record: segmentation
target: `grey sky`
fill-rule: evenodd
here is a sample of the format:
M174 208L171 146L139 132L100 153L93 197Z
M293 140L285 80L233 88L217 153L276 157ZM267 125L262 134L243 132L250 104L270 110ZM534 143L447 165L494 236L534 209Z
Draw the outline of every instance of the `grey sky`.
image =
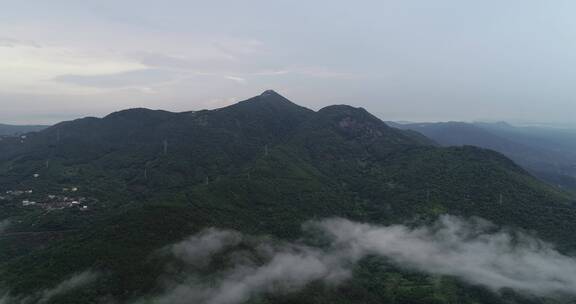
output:
M314 109L334 103L343 103L364 107L384 119L429 121L477 119L571 123L576 112L576 27L576 2L568 0L444 0L316 1L248 0L244 1L144 0L85 0L17 1L0 0L0 123L47 123L88 115L98 116L123 108L139 106L179 111L219 107L257 94L266 89L274 89L296 102Z

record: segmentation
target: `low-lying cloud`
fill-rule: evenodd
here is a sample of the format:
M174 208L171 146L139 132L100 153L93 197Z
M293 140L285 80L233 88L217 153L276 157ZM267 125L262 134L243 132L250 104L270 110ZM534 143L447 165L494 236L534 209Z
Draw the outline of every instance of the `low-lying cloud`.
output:
M284 293L298 291L311 282L316 281L322 281L331 284L337 284L350 276L350 272L342 259L347 257L341 256L337 252L327 253L321 250L298 244L277 243L271 240L261 239L243 235L234 231L208 229L182 242L168 248L170 253L181 261L192 264L195 268L210 265L211 261L224 252L228 251L232 266L209 277L203 277L192 274L178 282L168 282L169 289L165 293L152 299L148 298L137 303L174 304L194 303L203 304L230 304L241 303L249 299L253 296L268 293ZM251 249L231 248L242 243Z
M11 223L10 219L0 220L0 234L5 233L8 228L10 227Z
M93 282L97 279L98 275L93 272L87 271L75 275L60 283L56 286L50 289L45 290L41 292L41 296L38 303L43 303L47 302L53 298L57 296L62 295L75 289L83 287Z
M306 245L302 242L286 243L243 235L235 231L208 229L182 242L166 248L168 253L182 263L193 266L194 270L186 269L164 282L166 289L162 294L141 300L136 303L166 303L235 304L244 302L255 296L296 292L313 282L337 285L350 278L355 264L364 257L375 255L385 258L398 266L431 274L451 276L475 285L483 286L494 291L508 288L527 295L546 296L576 296L576 259L559 253L552 245L525 234L499 229L488 222L480 219L466 220L451 216L443 216L433 225L411 228L403 225L381 226L357 223L343 219L330 219L307 223L304 227L307 235L322 236L328 240L327 245L321 247ZM224 267L207 276L200 274L199 268L208 267L216 258Z
M42 290L26 296L19 296L11 295L8 293L0 297L0 304L28 304L37 303L39 304L48 302L56 297L60 296L77 289L85 287L95 281L99 276L98 272L87 271L75 274L51 288Z
M429 227L410 228L401 225L384 227L356 223L340 219L334 219L312 224L330 235L335 246L340 246L352 256L378 255L388 258L399 265L428 273L453 276L473 284L481 285L496 291L503 288L510 288L522 292L535 295L549 296L557 294L576 295L576 259L559 253L552 245L522 233L514 233L501 230L493 232L494 227L485 221L477 219L468 221L453 216L444 216L435 224Z
M184 261L192 265L198 266L208 264L213 255L225 249L238 245L242 240L242 234L234 231L225 231L211 228L203 231L196 235L192 236L185 240L170 247L171 252L175 257Z

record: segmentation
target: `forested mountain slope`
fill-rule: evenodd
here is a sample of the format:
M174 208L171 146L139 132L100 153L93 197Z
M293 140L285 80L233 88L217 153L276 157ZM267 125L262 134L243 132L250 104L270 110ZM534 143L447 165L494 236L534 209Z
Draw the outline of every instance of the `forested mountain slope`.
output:
M306 222L336 217L377 225L405 224L409 226L426 225L444 214L487 219L498 225L526 231L558 246L562 253L576 249L576 209L570 197L536 179L506 157L493 151L472 147L438 147L426 138L390 127L363 109L342 105L330 106L315 112L297 105L271 90L261 95L222 109L177 113L139 109L121 111L102 118L86 118L59 124L22 139L0 141L0 191L11 191L0 201L3 218L10 222L0 240L0 279L10 295L6 301L42 301L50 303L186 303L147 297L162 293L166 277L172 275L185 283L191 274L204 281L215 280L230 263L242 257L230 253L237 249L258 256L261 249L250 240L237 242L203 268L169 264L160 251L206 228L226 229L281 242L298 242L303 238L302 225ZM286 293L264 292L258 296L248 296L245 302L272 303L544 303L541 297L528 297L513 290L498 293L460 280L456 277L422 273L369 255L354 266L352 277L334 287L315 279ZM87 272L100 274L87 287L59 293L52 293L72 275ZM251 265L265 264L264 260L255 258ZM23 206L24 199L36 203ZM31 234L39 238L29 242Z
M533 174L552 185L568 191L576 192L576 154L574 147L576 140L576 131L558 129L529 127L516 127L503 123L480 123L446 122L444 123L420 123L394 124L395 127L406 130L417 131L444 146L453 146L472 145L497 151L512 159L527 169Z

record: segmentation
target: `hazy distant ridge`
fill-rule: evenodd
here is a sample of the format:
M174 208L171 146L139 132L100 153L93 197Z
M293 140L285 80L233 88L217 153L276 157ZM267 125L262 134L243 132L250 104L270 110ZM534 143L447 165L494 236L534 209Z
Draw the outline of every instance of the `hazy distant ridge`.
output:
M35 132L40 131L48 127L49 126L41 125L18 125L0 124L0 136L3 136L18 135L30 132Z

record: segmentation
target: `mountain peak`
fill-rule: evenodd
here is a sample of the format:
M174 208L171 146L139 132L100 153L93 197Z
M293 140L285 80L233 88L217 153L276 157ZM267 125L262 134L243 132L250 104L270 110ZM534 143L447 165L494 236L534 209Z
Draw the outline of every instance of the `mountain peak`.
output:
M213 119L219 121L230 121L235 123L235 128L244 128L242 132L254 134L269 133L276 136L289 133L297 126L314 115L314 111L300 106L293 103L289 100L272 90L267 90L261 94L221 109L215 110Z
M240 102L227 108L247 107L251 108L257 106L271 107L273 108L286 110L286 108L303 108L295 104L285 97L273 90L266 90L261 94L246 100Z
M273 96L284 97L275 91L270 89L269 90L265 90L264 92L259 95L262 97L268 97Z
M270 103L274 103L293 104L290 100L282 95L275 91L270 89L263 92L259 95L251 99L253 100L257 100L261 102Z

